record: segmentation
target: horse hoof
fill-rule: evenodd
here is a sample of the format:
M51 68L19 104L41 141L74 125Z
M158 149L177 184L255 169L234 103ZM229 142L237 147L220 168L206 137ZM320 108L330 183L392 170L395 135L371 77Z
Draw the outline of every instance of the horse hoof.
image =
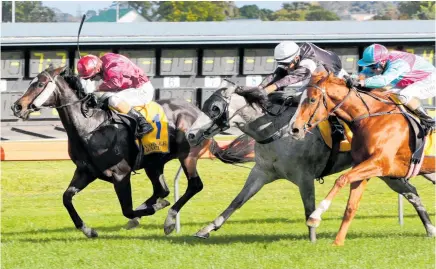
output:
M98 237L98 233L94 229L86 227L84 227L81 229L83 233L88 237L86 238L94 238Z
M194 237L195 237L203 239L208 239L210 237L210 233L201 233L201 230L199 233L198 231L195 235L194 233Z
M174 231L175 227L175 224L172 224L164 227L164 231L165 235L169 235L170 234Z
M344 246L344 242L342 241L333 241L335 242L331 245L335 247L340 247Z
M168 235L173 232L175 228L176 222L177 211L170 209L168 212L168 214L164 224L164 231L165 235Z
M156 212L170 205L171 203L168 201L164 199L160 198L158 198L156 203L153 207L155 211Z
M436 237L436 227L432 226L428 227L427 228L427 236L430 237Z
M139 219L141 218L133 218L135 219L130 219L124 228L127 230L130 230L135 228L139 226Z
M319 227L321 220L317 219L316 219L309 217L309 218L306 223L306 225L310 227L315 228Z

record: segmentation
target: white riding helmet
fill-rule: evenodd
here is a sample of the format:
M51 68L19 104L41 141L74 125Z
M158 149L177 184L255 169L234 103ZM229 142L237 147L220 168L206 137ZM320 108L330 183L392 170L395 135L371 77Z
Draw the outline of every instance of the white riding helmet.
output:
M296 56L298 56L300 52L300 48L295 42L291 41L283 41L276 46L274 52L274 57L277 62L280 66L278 67L288 65L294 60Z

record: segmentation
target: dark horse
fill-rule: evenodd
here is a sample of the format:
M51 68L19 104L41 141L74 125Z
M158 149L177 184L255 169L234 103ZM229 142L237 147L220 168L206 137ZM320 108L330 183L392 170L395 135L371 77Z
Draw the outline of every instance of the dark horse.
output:
M134 139L134 130L136 123L128 118L103 109L89 107L90 94L86 94L78 78L68 74L69 70L64 67L55 69L50 67L38 75L31 83L27 91L13 104L12 109L15 116L26 120L30 113L44 107L53 107L57 109L60 118L68 136L69 156L76 165L76 169L71 182L63 195L63 202L71 217L77 229L81 230L88 237L94 237L99 236L95 230L86 226L73 206L72 201L73 196L82 190L97 178L114 184L115 190L121 206L123 215L131 220L145 216L152 215L157 211L169 205L168 201L163 199L169 195L169 190L165 181L163 173L165 163L178 157L188 181L187 191L170 209L164 225L164 230L167 235L175 229L175 217L180 210L194 195L202 190L203 185L196 168L198 159L202 153L209 146L212 153L224 162L242 162L251 160L245 157L251 150L247 140L225 150L217 146L215 140L210 140L197 147L191 147L186 140L184 131L190 127L200 114L200 110L187 101L175 99L157 101L163 108L168 118L170 139L170 152L165 154L161 153L155 153L144 156L140 165L144 169L153 186L153 195L133 211L130 179L133 169L138 149ZM130 127L122 122L131 123Z

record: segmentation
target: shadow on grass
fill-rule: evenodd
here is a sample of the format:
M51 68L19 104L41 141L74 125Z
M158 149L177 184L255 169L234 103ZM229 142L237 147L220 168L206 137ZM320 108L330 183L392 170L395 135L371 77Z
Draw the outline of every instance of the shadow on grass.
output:
M299 223L305 226L305 221L303 218L299 219L275 218L268 218L266 219L256 219L234 220L229 220L223 225L236 224L250 224L257 223L261 224L268 223L276 224L279 223L290 224ZM8 232L1 232L1 236L10 236L28 234L45 233L49 234L54 233L71 232L78 231L72 224L71 227L66 227L51 229L44 229ZM136 229L152 230L153 229L163 229L163 224L146 223L147 217L142 217L140 226ZM94 226L90 225L89 227L96 229L97 231L110 232L114 232L119 231L124 228L124 224L123 225L103 226ZM398 218L398 215L376 215L372 216L357 216L356 219L381 219ZM211 222L184 222L182 217L181 225L185 227L190 227L194 226L200 229L205 226ZM342 220L342 217L325 217L322 221L333 220ZM406 218L414 218L418 216L415 214L408 214L403 216ZM434 214L430 214L430 216L434 216ZM127 218L126 221L127 224Z
M189 235L177 236L151 235L139 236L117 235L103 235L95 239L89 239L84 237L80 238L47 238L35 239L31 238L7 240L3 238L2 243L15 242L33 243L38 244L44 243L61 242L69 243L74 242L80 242L81 244L85 242L101 242L117 240L149 240L174 244L187 245L224 245L236 243L242 243L246 244L255 243L270 243L282 240L306 241L309 243L308 235L288 233L290 234L273 234L269 235L247 234L223 235L214 234L210 239L200 239ZM402 238L426 238L425 233L409 232L405 232L397 233L393 232L387 233L383 232L359 233L354 233L350 232L347 236L347 240L358 239L365 239L369 238L376 239L384 239L389 237ZM322 232L317 234L318 240L323 239L334 240L336 234L334 233Z
M193 245L200 244L227 244L241 242L245 243L268 242L272 242L282 240L299 240L308 241L308 235L300 233L298 234L266 234L262 235L252 234L228 235L221 235L217 232L212 232L212 237L206 240L197 238L190 235L179 235L165 236L162 230L162 235L147 235L141 236L124 234L103 234L113 232L120 232L124 226L117 225L113 226L97 226L93 227L99 232L104 232L96 239L89 239L85 237L77 238L75 234L70 238L59 238L53 235L56 233L76 233L80 234L82 233L73 227L66 227L54 229L43 229L30 231L16 232L2 232L2 243L15 242L27 242L31 243L60 242L89 241L98 240L152 240L168 242L178 244L189 244ZM381 232L355 233L351 232L347 235L347 239L370 238L375 238L379 239L391 236L400 237L415 237L413 238L425 237L425 232L411 232L403 231L399 233L397 232ZM283 223L287 224L294 223L301 223L303 226L305 221L296 219L290 220L283 218L272 218L268 219L255 219L228 221L228 224L267 223ZM141 224L139 229L148 230L163 229L163 225L153 224ZM334 240L336 233L321 232L316 234L318 239L330 239ZM374 219L397 218L397 215L378 215L374 216L363 216L359 219ZM195 226L199 229L209 223L199 222L189 222L185 223L182 221L182 226ZM15 238L15 236L21 236L26 235L36 235L47 234L48 238ZM403 216L406 218L415 218L417 215L412 214ZM324 220L339 220L342 218L326 218ZM14 237L9 240L9 236ZM147 221L144 218L142 222ZM123 230L123 233L129 232Z

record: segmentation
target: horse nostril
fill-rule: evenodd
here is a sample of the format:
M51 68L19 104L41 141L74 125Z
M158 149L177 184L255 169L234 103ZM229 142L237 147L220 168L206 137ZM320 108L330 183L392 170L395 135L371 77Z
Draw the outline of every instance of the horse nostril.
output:
M189 134L188 135L188 139L191 140L195 139L195 135L191 133Z
M297 128L293 128L292 131L293 134L298 134L299 133L299 129Z

